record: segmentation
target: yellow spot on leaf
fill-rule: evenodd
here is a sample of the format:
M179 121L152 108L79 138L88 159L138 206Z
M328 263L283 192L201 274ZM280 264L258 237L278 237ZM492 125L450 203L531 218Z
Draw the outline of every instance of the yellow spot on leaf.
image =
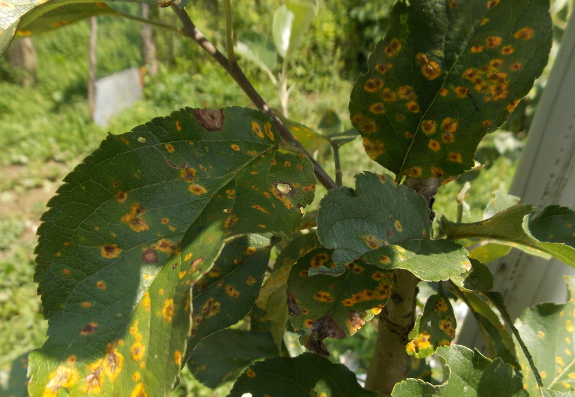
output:
M493 8L499 4L500 0L491 0L487 2L487 7L488 9L492 9Z
M427 136L431 135L436 132L436 124L434 120L425 120L421 122L422 129Z
M574 330L571 320L566 320L566 328L568 332L573 332L573 328Z
M131 356L134 361L138 362L142 360L145 353L146 347L146 346L139 342L135 342L130 348Z
M239 146L237 144L233 144L232 143L231 148L236 151L240 151L241 150Z
M448 308L447 304L443 298L439 298L437 304L436 302L435 310L442 312L448 311L447 310Z
M259 138L263 139L264 137L261 127L257 121L252 121L252 129L256 134Z
M231 227L236 223L238 219L237 215L233 214L231 214L224 220L223 227L225 229L227 229Z
M203 186L196 184L192 184L190 185L189 185L188 189L191 193L195 195L199 195L207 193L207 188L206 190Z
M434 61L432 61L427 64L423 65L421 68L422 72L427 79L432 80L433 80L441 75L442 73L440 66Z
M386 111L385 107L384 107L383 103L379 102L378 103L372 104L369 108L369 109L372 113L377 114L385 113Z
M272 130L271 124L268 122L267 121L264 125L264 127L266 134L271 140L275 140L275 137Z
M150 311L151 307L151 300L149 292L146 292L143 297L141 303L140 303L142 307L144 307L146 311Z
M508 55L513 53L514 52L514 48L511 45L507 45L502 48L501 53L504 55Z
M486 45L491 48L497 47L497 46L501 45L502 41L502 38L497 36L491 36L486 39Z
M386 46L385 51L385 52L389 57L393 57L398 54L401 49L401 43L397 38L393 38L388 46Z
M226 286L225 290L229 297L236 298L240 295L240 292L236 290L233 286L227 285L229 286Z
M417 102L411 101L406 104L407 108L410 112L417 113L421 112L420 111L420 108Z
M121 371L123 364L124 359L122 354L117 351L113 346L113 344L110 344L107 349L107 352L104 358L102 365L104 372L109 379L113 382L117 377Z
M443 176L444 172L442 169L432 166L430 169L431 169L431 173L434 177L439 178L440 178Z
M441 148L441 147L438 141L434 140L435 139L430 139L428 146L431 150L436 151L440 150Z
M175 311L174 300L172 299L165 299L162 305L161 311L161 315L164 319L167 322L171 322Z
M148 397L147 392L146 394L145 388L143 383L138 383L131 392L130 397Z
M444 97L448 94L449 91L447 89L443 88L439 91L439 94Z
M174 152L175 149L174 149L173 145L170 144L166 144L165 146L166 150L170 153Z
M105 290L106 288L106 283L103 281L101 280L96 283L97 288L102 289L100 290Z
M402 99L410 101L414 101L418 98L414 91L412 86L406 85L405 86L401 86L398 91L399 97Z
M369 248L374 249L381 247L381 246L378 240L375 236L369 235L366 235L362 236L362 239Z
M174 363L179 366L181 366L182 362L182 355L181 351L177 350L175 350L174 355Z
M461 155L458 153L450 153L447 159L447 160L460 163L462 162Z
M419 167L415 166L405 171L404 174L410 176L414 177L418 177L422 175L422 171L421 167Z
M483 51L483 46L478 45L474 45L476 46L471 47L471 52L474 53L478 53Z
M365 91L372 93L376 92L377 91L383 87L383 81L380 79L368 79L365 84L364 87Z

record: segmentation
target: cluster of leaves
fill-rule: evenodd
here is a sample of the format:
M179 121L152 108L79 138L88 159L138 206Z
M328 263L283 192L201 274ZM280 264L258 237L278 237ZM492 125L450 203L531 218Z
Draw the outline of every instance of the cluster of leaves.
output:
M369 59L369 71L358 79L350 98L351 121L361 135L368 155L394 174L358 173L355 186L333 189L322 199L314 228L301 223L301 209L312 202L316 188L312 162L303 155L285 150L271 118L259 111L235 107L215 110L186 108L109 138L67 177L42 219L35 277L49 324L48 341L29 355L29 392L31 396L91 395L163 396L173 389L183 364L203 383L214 386L239 376L230 395L341 396L370 396L376 394L361 388L351 371L320 356L329 355L324 339L349 337L390 304L397 269L406 270L422 281L442 282L417 319L404 350L418 359L438 353L444 368L444 384L436 385L412 378L396 384L392 396L451 395L467 388L469 395L521 396L530 391L559 396L573 388L573 302L532 308L518 322L532 350L555 349L554 365L545 353L519 356L498 315L510 322L488 268L463 247L469 239L488 240L498 245L520 246L540 255L552 255L575 267L574 211L554 205L535 215L532 206L518 205L507 208L491 203L483 222L464 224L441 220L447 239L432 239L430 201L399 181L444 183L472 168L478 141L503 123L543 70L551 44L551 23L546 0L484 1L399 0L390 14L390 30ZM286 60L297 46L315 11L313 5L293 0L278 10L274 48ZM488 341L490 359L461 346L451 346L457 326L447 290L468 304ZM15 31L42 25L51 15L46 5L15 6L8 3L7 24L0 26L0 45L6 48ZM328 113L322 122L321 137L292 124L291 131L303 130L312 143L325 138L334 148L353 138L354 132L342 133L337 119ZM256 46L256 41L243 52L271 74L267 46ZM263 286L272 247L281 241L284 246ZM295 356L295 340L313 352ZM87 3L78 6L83 13L104 12ZM66 11L68 5L52 2L53 12ZM229 329L243 319L250 329ZM34 26L32 20L47 10Z

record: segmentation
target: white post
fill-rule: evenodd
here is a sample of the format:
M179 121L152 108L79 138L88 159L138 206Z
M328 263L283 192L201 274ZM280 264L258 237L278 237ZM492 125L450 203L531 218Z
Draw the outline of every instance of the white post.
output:
M575 13L572 14L562 39L560 49L534 118L509 194L521 197L521 203L534 205L539 208L554 204L558 204L575 209ZM575 270L562 262L554 259L548 260L528 255L514 248L509 255L496 261L490 265L495 277L495 285L494 290L502 293L510 315L513 319L517 318L526 307L545 301L565 302L566 291L563 275L575 274ZM472 317L468 316L457 343L484 348L484 343L481 334Z

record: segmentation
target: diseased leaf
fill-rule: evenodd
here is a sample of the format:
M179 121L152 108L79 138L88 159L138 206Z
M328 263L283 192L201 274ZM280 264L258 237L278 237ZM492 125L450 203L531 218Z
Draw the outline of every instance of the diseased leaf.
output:
M493 243L487 243L489 244L479 245L475 248L467 247L468 251L468 255L470 259L475 259L483 263L488 263L500 257L507 255L512 247L508 245L497 244Z
M512 367L498 358L492 361L477 352L462 346L455 345L450 347L443 347L436 349L441 361L446 379L443 384L436 386L419 380L409 379L396 384L392 393L392 397L480 397L494 396L501 397L528 397L527 393L523 388L520 375L516 374Z
M192 292L193 317L191 330L184 362L202 339L212 334L237 323L249 313L259 293L265 271L267 267L271 250L269 238L254 235L239 238L227 244L209 272L204 275L194 286Z
M440 346L449 346L455 337L455 332L457 325L453 308L448 298L440 287L438 294L429 297L424 307L423 314L417 317L415 326L409 334L410 340L406 347L407 353L421 359L432 355Z
M471 270L453 277L451 279L458 287L470 291L490 291L493 287L494 280L493 275L488 267L484 264L475 259L470 258Z
M450 222L445 217L441 218L442 226L449 239L479 238L496 240L496 242L523 249L527 248L529 253L538 253L546 256L550 255L575 268L575 211L568 208L555 205L546 207L537 215L531 205L517 205L499 212L495 216L483 221L467 224Z
M0 369L0 396L21 397L28 397L28 380L27 376L28 364L28 352L15 358L8 367L8 364L4 368Z
M280 355L270 332L259 331L246 331L227 329L209 336L201 341L191 356L188 366L195 379L211 388L215 388L223 383L235 380L241 371L258 359Z
M333 260L337 265L345 265L366 253L386 245L392 245L406 240L423 239L431 236L430 213L425 199L414 191L403 185L397 185L389 176L366 172L356 175L356 190L346 187L330 190L326 196L321 200L318 218L318 235L320 243L326 247L334 249Z
M248 395L255 397L261 397L265 395L270 395L276 397L305 397L314 396L337 397L377 397L377 393L365 390L358 384L354 373L349 370L342 364L334 364L322 357L309 353L305 353L295 358L279 357L268 359L250 366L235 383L228 397L240 397Z
M575 302L571 300L564 304L546 303L539 304L525 309L515 324L523 341L527 347L540 374L545 387L553 391L564 392L573 392L575 388ZM523 382L526 386L526 390L532 395L539 395L539 389L529 364L522 351L518 351L518 355L524 377Z
M276 113L283 123L309 153L313 155L316 160L321 161L325 161L331 154L331 149L328 139L317 132L306 126L283 117L280 112L276 112Z
M331 258L332 250L324 248L316 248L298 260L291 270L288 282L288 306L291 324L296 331L303 332L300 343L321 356L329 354L323 342L327 337L340 339L355 334L361 327L384 307L390 295L393 277L393 272L383 270L377 266L367 264L360 260L349 264L344 269L344 273L338 276L319 274L309 277L309 270L321 267L328 269L336 267Z
M276 260L275 270L266 281L260 292L256 304L267 312L267 317L271 322L271 332L278 347L280 347L284 338L284 332L288 316L288 310L286 292L288 277L293 264L298 259L314 248L318 247L319 245L315 231L298 236L291 240L278 256Z
M290 234L297 229L301 216L299 208L311 202L315 185L311 163L304 157L276 151L279 139L268 116L258 111L237 107L217 110L184 109L164 118L157 118L122 135L110 135L95 152L67 176L42 218L35 276L42 296L44 315L49 318L48 339L42 348L30 354L31 380L29 391L33 397L67 389L71 396L83 396L90 393L162 396L170 392L177 379L190 329L190 285L212 266L226 240L245 234ZM209 309L215 317L222 308L214 303Z
M513 340L498 316L489 305L476 295L463 291L464 296L471 306L474 312L474 316L478 324L487 348L489 357L493 358L497 357L501 358L504 362L511 365L515 368L519 368L519 364Z
M75 3L67 4L51 9L38 17L28 22L24 19L19 27L16 38L39 34L51 31L62 27L67 26L93 16L99 16L103 15L114 16L120 16L122 15L110 7L105 3L99 2L95 3L87 2L82 3Z
M385 38L378 43L368 62L368 72L357 80L351 95L350 110L352 123L363 136L365 150L370 157L395 174L423 178L433 177L440 178L454 177L473 167L477 145L486 133L496 130L508 117L518 103L530 90L536 77L540 75L547 61L552 42L552 28L548 0L471 0L467 1L412 0L397 2L390 15L390 27Z
M24 36L49 30L67 25L92 15L120 15L101 2L85 0L53 0L49 1L43 0L32 0L28 1L18 0L0 0L0 57L5 53L16 34ZM129 2L147 2L165 7L171 4L175 4L183 8L190 0L122 0ZM42 18L37 27L33 22L36 18ZM73 16L66 13L71 11ZM60 7L66 7L59 11Z
M384 269L404 269L409 271L417 277L425 281L439 281L448 279L470 271L471 265L469 258L467 256L467 251L457 243L449 240L406 240L393 245L384 246L380 248L364 254L363 258L368 263L376 265Z

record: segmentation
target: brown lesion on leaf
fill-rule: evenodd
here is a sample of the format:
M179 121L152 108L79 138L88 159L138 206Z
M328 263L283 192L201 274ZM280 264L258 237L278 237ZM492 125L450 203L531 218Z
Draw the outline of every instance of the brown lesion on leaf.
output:
M345 331L339 326L331 316L324 316L315 321L311 327L311 333L305 347L317 354L326 357L330 354L323 342L327 337L332 338L341 339L346 337Z
M408 85L404 85L406 86L401 86L398 90L399 97L402 99L410 101L415 101L417 98L417 96L413 88L414 87L412 87Z
M437 151L441 149L441 146L439 142L433 139L430 139L429 144L428 142L428 147L433 151Z
M238 219L237 215L233 214L231 214L224 220L223 227L225 229L227 229L233 226L238 220Z
M368 92L373 93L377 91L383 87L383 81L380 79L369 79L365 82L364 86L364 90Z
M461 87L455 87L455 92L459 98L465 98L467 97L470 90L468 88L459 86Z
M157 263L158 261L158 252L152 249L148 249L142 253L141 258L143 262L148 264Z
M286 290L288 312L288 314L293 316L297 316L301 314L298 304L297 300L294 295L290 292Z
M498 36L491 36L486 39L486 45L490 48L494 48L502 44L502 38Z
M369 107L369 109L372 113L377 114L385 113L386 111L385 106L380 102L373 104Z
M440 67L435 61L431 61L428 63L424 64L421 68L421 70L424 76L429 80L433 80L441 76L442 72Z
M95 322L90 322L87 324L81 329L80 334L81 335L85 336L87 335L94 334L98 329L98 324Z
M223 111L223 109L210 110L206 108L203 109L195 108L194 107L193 112L199 124L207 130L210 131L217 131L222 130L225 118Z
M239 297L240 294L241 293L232 286L229 285L225 287L225 291L229 297L235 298Z
M479 45L476 45L471 47L471 52L474 53L479 53L483 51L483 46Z
M126 192L120 191L115 196L118 202L121 203L125 202L127 198L128 194Z
M455 140L455 134L454 134L450 132L447 132L442 134L442 141L445 143L453 143Z
M457 153L450 152L452 153L449 153L447 160L454 162L461 163L462 161L461 154Z
M521 29L514 34L514 37L518 39L529 39L533 38L534 34L534 30L532 28L528 27L525 27Z
M172 241L165 239L161 239L156 245L155 249L156 248L163 252L168 254L172 252L173 251L175 247Z
M330 303L334 301L334 299L329 292L319 291L315 293L313 297L314 299L319 301L322 302Z
M180 178L186 182L190 183L194 181L197 174L197 170L194 168L190 167L185 169L180 170Z
M367 155L372 159L374 160L378 158L378 157L386 152L384 143L379 141L371 140L364 138L363 141L363 145Z
M388 88L385 88L382 92L381 96L384 102L388 103L392 103L397 101L397 97L396 93L392 91Z
M522 64L517 62L518 63L515 63L510 66L510 70L515 71L516 71L522 68Z
M430 169L431 169L431 174L436 178L440 178L444 175L444 171L442 169L435 167L432 166Z
M107 259L110 259L118 257L121 251L121 249L115 244L108 244L101 247L101 256Z
M487 3L487 7L488 9L492 9L493 8L499 4L500 0L489 0Z
M188 188L188 189L192 194L197 195L201 195L207 193L207 189L202 186L198 184L190 184Z
M124 359L122 354L114 347L114 343L110 343L107 348L107 351L103 361L102 366L104 372L113 383L117 377L122 369Z
M401 43L397 38L393 38L389 44L389 45L385 47L385 52L389 57L393 57L398 54L401 50Z
M418 113L420 112L420 108L416 101L411 101L406 104L408 110L413 113Z
M510 45L507 45L502 48L501 53L504 55L509 55L513 53L514 52L514 48Z

